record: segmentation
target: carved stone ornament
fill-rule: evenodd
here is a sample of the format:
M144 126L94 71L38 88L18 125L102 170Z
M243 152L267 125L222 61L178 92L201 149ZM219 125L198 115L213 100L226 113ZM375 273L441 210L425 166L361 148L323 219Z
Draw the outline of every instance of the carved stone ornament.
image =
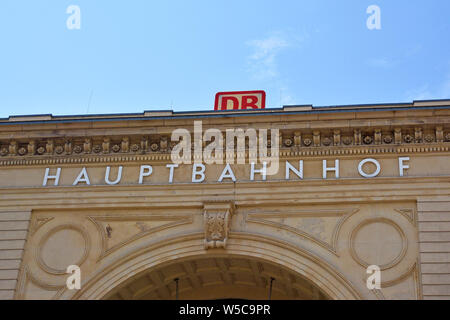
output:
M286 138L284 141L284 145L287 147L291 147L293 143L292 139L290 138Z
M438 126L437 128L436 126L436 141L438 142L442 142L444 141L443 128L442 126Z
M316 130L314 131L313 132L313 141L315 147L320 146L320 131Z
M108 136L58 136L53 134L50 138L37 135L27 138L21 138L20 141L0 139L0 167L7 166L14 166L68 163L83 163L92 162L92 154L98 156L95 162L121 162L149 160L170 160L170 152L177 143L167 136L153 135L143 135L124 136L120 135ZM448 146L442 145L450 143L450 128L441 124L434 126L419 127L403 126L399 124L394 128L390 127L377 127L353 128L353 132L344 127L340 129L318 128L293 131L279 132L280 147L289 148L282 151L279 155L283 157L352 154L385 153L398 153L397 148L389 148L385 145L405 145L412 148L408 152L426 153L433 152L448 152ZM235 152L231 151L226 156L235 156L239 159L247 157L247 149L249 154L255 154L247 141L244 148L238 149L234 144L232 139L227 139L226 145L234 148ZM271 141L266 135L261 143L268 148L272 148ZM418 146L415 144L431 144L438 143L437 147ZM195 152L192 156L194 161L201 158ZM346 148L328 148L332 146L343 146ZM140 159L138 154L146 155ZM129 157L124 154L134 153ZM102 157L107 155L116 157Z
M304 145L306 146L310 146L312 142L312 140L308 138L305 138L304 141Z
M298 131L294 133L294 143L296 147L302 146L301 145L301 132Z
M48 139L46 143L46 151L48 155L49 153L49 155L53 154L54 148L54 141L52 139Z
M45 153L46 149L42 146L38 148L37 148L36 152L40 155L43 155Z
M83 145L83 149L85 154L91 153L92 149L92 139L88 138L85 138Z
M332 142L331 138L327 137L324 137L322 141L323 145L326 146L330 146Z
M359 129L355 129L354 132L354 141L355 145L361 145L362 136L361 134L361 130Z
M230 202L209 202L204 204L204 211L203 215L204 221L204 232L205 236L204 243L205 249L214 248L225 248L227 242L231 219L234 211L234 203Z
M382 140L382 136L381 129L375 129L374 134L374 142L376 145L380 145Z
M168 141L167 137L162 137L160 141L160 145L161 151L167 151L168 149Z
M341 141L341 134L340 130L334 130L333 133L333 144L336 146L340 145Z

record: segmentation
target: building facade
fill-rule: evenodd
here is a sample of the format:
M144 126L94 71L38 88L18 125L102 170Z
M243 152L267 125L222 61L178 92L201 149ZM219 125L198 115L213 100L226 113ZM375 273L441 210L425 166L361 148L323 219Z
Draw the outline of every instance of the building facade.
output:
M68 116L15 116L0 121L0 299L193 299L239 298L244 299L267 299L270 290L271 299L449 299L450 292L450 99L397 104L323 107L295 106L266 110L187 112L154 111L137 114ZM192 163L173 164L172 154L178 143L172 139L175 130L180 129L193 134L188 146L208 148L204 136L195 136L195 124L200 122L203 133L210 129L225 133L227 129L279 130L278 141L266 140L268 148L277 143L278 171L264 176L263 163L209 163L192 155ZM80 289L68 287L68 278L79 274ZM379 275L379 286L368 286L371 275ZM241 152L247 157L247 144Z

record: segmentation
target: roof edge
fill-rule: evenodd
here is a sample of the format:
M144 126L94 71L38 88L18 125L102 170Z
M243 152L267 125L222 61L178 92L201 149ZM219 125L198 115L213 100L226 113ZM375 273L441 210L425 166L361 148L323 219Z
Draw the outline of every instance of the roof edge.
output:
M439 99L435 100L415 100L411 103L390 103L368 104L340 105L323 106L303 105L284 105L283 107L254 110L224 110L218 111L210 110L188 111L158 110L146 110L141 113L90 114L70 115L35 114L25 115L14 115L7 118L0 118L0 124L38 123L47 122L96 121L132 120L151 119L160 118L165 119L170 118L204 116L211 116L215 117L222 116L238 116L280 114L298 114L336 112L350 112L373 111L413 109L421 109L450 108L450 99Z

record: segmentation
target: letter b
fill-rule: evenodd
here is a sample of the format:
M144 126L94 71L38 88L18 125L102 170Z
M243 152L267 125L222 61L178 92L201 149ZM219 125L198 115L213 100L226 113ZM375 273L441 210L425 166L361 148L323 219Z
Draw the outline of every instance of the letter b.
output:
M258 109L257 102L258 102L258 98L255 96L242 96L242 109L244 110L248 108L248 107L254 109Z

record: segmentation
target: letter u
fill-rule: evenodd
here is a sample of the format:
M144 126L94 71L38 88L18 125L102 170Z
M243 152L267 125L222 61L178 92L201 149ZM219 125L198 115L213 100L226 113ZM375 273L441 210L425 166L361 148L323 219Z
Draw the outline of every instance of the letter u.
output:
M114 185L119 183L121 179L122 175L122 166L119 166L118 171L117 177L115 181L110 181L109 177L110 175L111 167L108 166L106 169L105 176L105 182L109 185Z

